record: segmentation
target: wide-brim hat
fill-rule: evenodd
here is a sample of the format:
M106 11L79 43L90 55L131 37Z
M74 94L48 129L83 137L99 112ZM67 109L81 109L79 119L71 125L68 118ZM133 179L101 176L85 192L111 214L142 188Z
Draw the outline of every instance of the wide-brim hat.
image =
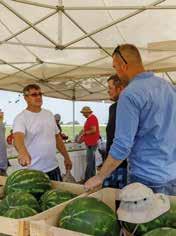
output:
M121 200L120 205L117 211L118 217L119 220L131 223L137 224L146 223L153 220L166 212L170 209L170 203L169 198L165 195L160 193L154 194L154 192L151 196L151 191L146 191L146 187L145 185L141 186L140 190L138 187L138 193L139 195L141 191L144 198L143 199L139 199L139 198L136 191L136 201L135 199L134 192L130 192L132 191L132 187L133 183L129 188L131 190L127 193L127 186L125 190L129 197L130 199L130 194L132 194L133 201L126 201L122 199ZM147 192L146 197L145 195L145 191ZM133 186L136 188L136 185Z
M141 200L145 198L148 198L153 197L153 190L145 185L137 182L134 183L130 184L129 184L124 187L120 192L119 194L119 198L120 200L128 202L129 201L136 201Z
M81 110L80 112L83 113L91 113L92 111L90 107L86 106L84 106Z

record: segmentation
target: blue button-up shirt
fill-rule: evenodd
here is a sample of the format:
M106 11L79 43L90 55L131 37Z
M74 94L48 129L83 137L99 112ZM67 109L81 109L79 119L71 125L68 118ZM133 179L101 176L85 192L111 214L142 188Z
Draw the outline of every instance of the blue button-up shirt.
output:
M155 183L166 183L171 180L176 178L176 89L169 83L163 79L155 76L152 72L144 72L136 76L124 90L121 94L119 100L116 113L116 126L115 137L109 153L114 159L123 160L128 157L130 168L130 174L131 174Z

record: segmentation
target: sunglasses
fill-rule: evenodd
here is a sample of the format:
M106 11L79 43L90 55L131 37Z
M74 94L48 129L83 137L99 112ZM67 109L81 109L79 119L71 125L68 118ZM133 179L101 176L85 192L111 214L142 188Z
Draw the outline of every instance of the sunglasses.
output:
M43 97L41 96L45 94L41 92L38 93L26 94L23 96L28 96L35 97L35 98L39 96L41 97Z
M120 51L120 46L119 46L115 48L114 53L119 55L126 65L127 64L128 64L124 57L123 56Z

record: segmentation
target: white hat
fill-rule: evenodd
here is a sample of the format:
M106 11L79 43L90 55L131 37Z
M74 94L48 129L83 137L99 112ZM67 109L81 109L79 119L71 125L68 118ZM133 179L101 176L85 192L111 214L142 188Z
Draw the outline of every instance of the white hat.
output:
M158 217L170 209L170 202L167 196L163 194L158 193L154 194L152 190L144 185L139 183L134 183L129 185L128 185L123 189L121 190L120 199L121 201L120 206L117 211L118 217L119 220L131 223L139 224L144 223L146 223Z
M136 183L138 182L127 185L123 188L119 194L119 199L126 202L135 201L141 200L147 197L148 198L152 197L154 193L153 193L152 189L140 183Z

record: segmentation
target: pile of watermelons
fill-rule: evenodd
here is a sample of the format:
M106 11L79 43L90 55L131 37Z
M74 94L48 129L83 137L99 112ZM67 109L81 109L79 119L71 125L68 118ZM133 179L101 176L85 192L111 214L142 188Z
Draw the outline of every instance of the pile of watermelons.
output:
M176 202L172 201L171 200L171 205L170 210L165 213L157 218L147 223L141 224L139 224L136 230L134 235L137 236L176 236ZM124 222L124 225L126 229L130 232L133 232L136 226L135 224L128 223Z
M32 216L42 211L46 210L72 198L74 198L76 195L72 193L60 191L59 189L51 190L51 182L48 176L44 173L40 171L34 170L29 170L25 169L23 170L18 170L11 174L7 179L4 190L5 196L0 203L0 216L3 216L17 219Z
M51 183L47 175L39 171L33 170L18 170L8 177L4 188L5 192L5 197L0 203L0 215L18 219L34 215L51 207L75 197L76 195L72 193L66 192L62 192L58 190L51 190ZM84 197L80 198L77 198L67 205L63 211L58 218L58 227L63 228L96 236L120 236L120 229L119 225L117 221L116 215L111 208L101 201L95 198L91 197Z

